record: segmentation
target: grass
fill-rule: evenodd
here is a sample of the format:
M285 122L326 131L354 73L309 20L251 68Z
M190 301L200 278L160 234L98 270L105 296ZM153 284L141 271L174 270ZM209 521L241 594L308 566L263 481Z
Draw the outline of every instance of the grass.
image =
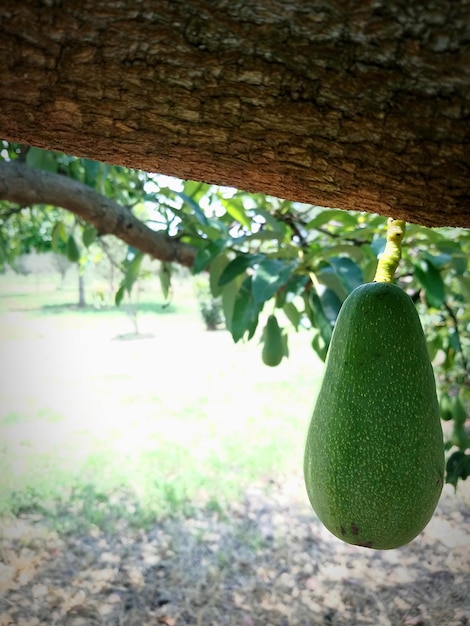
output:
M17 279L15 285L0 276L0 361L2 374L0 390L0 513L38 511L49 515L65 528L78 523L109 524L123 515L139 526L165 514L190 512L191 507L202 504L215 511L223 511L225 502L240 496L242 489L252 482L263 483L281 479L285 473L301 472L304 438L321 370L306 332L291 335L291 357L276 368L268 368L261 363L261 346L255 342L234 344L226 331L207 332L199 316L191 285L186 282L180 284L171 307L163 308L156 290L143 294L139 323L142 339L122 341L132 330L131 322L120 309L88 309L85 313L70 306L74 293L72 286L59 292L48 283L32 288L27 279Z

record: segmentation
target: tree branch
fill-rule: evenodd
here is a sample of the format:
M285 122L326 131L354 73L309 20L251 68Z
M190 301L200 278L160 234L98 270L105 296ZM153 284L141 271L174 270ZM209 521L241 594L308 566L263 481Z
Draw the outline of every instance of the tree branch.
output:
M169 262L176 262L187 267L192 267L195 255L195 248L159 232L155 232L138 219L126 208L77 181L61 175L32 168L18 161L0 162L0 200L5 200L22 205L45 204L63 208L82 218L97 228L100 234L113 234L128 244L158 260Z
M415 4L400 0L348 2L329 0L230 0L181 0L170 2L139 1L109 0L28 1L2 0L0 4L0 48L3 54L0 87L0 138L142 170L232 187L314 205L375 213L426 225L470 227L470 168L468 130L470 83L468 3L444 0Z

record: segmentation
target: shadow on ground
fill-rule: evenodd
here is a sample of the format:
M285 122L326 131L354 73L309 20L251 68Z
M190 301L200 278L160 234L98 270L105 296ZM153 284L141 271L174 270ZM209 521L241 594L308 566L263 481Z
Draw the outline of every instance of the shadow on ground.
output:
M42 626L56 624L69 626L116 625L139 626L162 624L169 626L202 625L266 626L357 625L394 626L462 626L470 623L470 500L468 487L457 499L450 490L445 491L435 517L419 538L399 550L375 551L346 545L332 537L318 522L307 505L299 478L269 488L247 490L243 499L224 511L201 507L189 518L168 519L151 524L147 530L137 530L126 522L118 522L112 532L88 526L81 532L60 535L50 529L42 515L30 514L2 521L0 552L0 625Z

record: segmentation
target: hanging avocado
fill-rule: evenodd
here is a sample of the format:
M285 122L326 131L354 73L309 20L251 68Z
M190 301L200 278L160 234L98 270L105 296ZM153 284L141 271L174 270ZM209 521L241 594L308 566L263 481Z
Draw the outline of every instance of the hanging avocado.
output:
M304 474L309 499L320 520L335 535L348 543L378 549L392 549L408 543L422 531L432 516L440 496L444 478L444 446L434 377L420 320L413 302L405 292L389 282L374 282L357 287L348 297L341 308L330 344L323 380L308 432L304 460Z
M264 364L273 367L279 365L285 353L285 347L281 329L275 315L270 315L263 332L263 340L262 359Z

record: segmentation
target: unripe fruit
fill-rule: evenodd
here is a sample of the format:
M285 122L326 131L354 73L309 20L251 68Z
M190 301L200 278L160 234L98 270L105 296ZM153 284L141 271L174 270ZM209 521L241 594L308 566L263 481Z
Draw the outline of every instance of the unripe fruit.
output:
M262 359L265 365L271 366L273 367L279 365L284 355L284 344L281 331L275 315L270 315L267 321L263 334L263 339L264 343L262 351Z
M370 283L356 288L344 302L338 317L329 349L324 376L308 432L305 452L304 471L306 486L310 501L319 518L332 533L348 543L378 549L392 549L408 543L422 531L432 516L440 496L444 478L444 447L435 382L424 335L416 308L406 293L392 283Z

